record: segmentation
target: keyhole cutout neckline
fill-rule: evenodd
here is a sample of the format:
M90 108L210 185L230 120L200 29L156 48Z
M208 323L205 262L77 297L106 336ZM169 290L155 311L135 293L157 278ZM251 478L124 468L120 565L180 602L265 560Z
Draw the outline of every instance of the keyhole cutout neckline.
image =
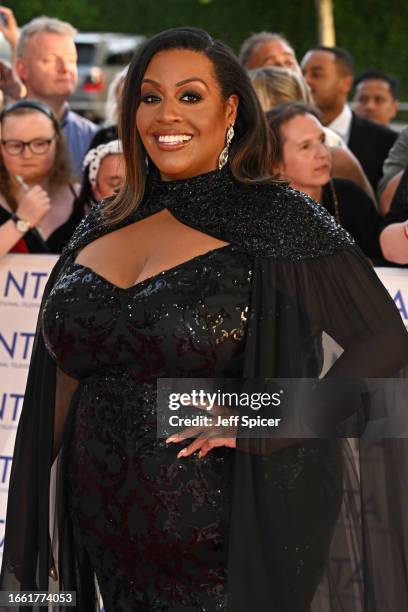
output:
M81 261L81 255L87 247L98 241L102 241L106 236L123 231L135 226L142 224L146 221L162 214L163 210L136 221L102 236L94 241L86 245L75 253L73 263L74 265L90 272L106 283L120 291L127 291L153 281L163 275L175 272L183 266L192 263L197 262L206 257L228 248L232 248L231 244L218 239L193 228L181 222L165 208L167 214L178 224L187 228L198 237L212 238L214 241L214 248L207 248L203 250L191 253L191 256L175 262L173 265L165 266L156 272L143 277L143 272L147 267L148 257L134 283L122 286L108 277L104 273L93 266ZM173 238L177 242L177 235Z

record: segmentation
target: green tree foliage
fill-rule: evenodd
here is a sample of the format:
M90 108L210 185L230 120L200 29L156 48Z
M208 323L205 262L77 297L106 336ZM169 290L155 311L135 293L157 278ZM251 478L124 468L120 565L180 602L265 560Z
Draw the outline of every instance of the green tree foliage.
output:
M335 18L338 44L350 50L355 59L357 70L361 70L372 67L380 68L392 74L400 79L402 91L406 100L408 96L408 41L407 34L408 12L408 3L404 0L363 0L359 4L353 0L336 0L335 5Z
M285 0L93 0L88 3L83 0L14 0L10 5L21 25L33 17L42 14L52 15L69 21L80 30L131 32L150 35L163 29L180 25L193 25L203 27L238 51L241 41L251 33L262 30L270 30L284 33L294 46L300 59L307 49L316 43L316 24L314 2L310 0L300 0L293 2ZM401 79L403 98L408 99L408 46L406 28L408 21L408 2L404 0L335 0L335 16L337 44L348 48L355 58L358 71L371 67L380 67Z

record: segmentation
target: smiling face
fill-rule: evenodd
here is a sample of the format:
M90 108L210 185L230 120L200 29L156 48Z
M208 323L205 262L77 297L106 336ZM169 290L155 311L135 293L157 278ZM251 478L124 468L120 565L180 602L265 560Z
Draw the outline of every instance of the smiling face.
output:
M325 144L325 134L319 121L312 114L296 115L280 127L282 144L282 159L274 168L279 177L289 181L291 186L299 190L314 196L316 188L321 187L330 180L331 162L330 153Z
M236 118L238 102L237 96L233 95L224 100L212 63L204 54L188 50L170 50L157 53L149 63L141 84L141 101L136 114L137 128L148 156L158 168L164 180L184 179L215 170L218 165L218 158L225 145L226 132Z
M56 147L55 130L52 121L44 113L35 110L22 114L12 114L6 115L2 123L2 132L1 136L3 141L31 141L36 139L43 140L52 140L46 153L42 155L35 155L27 145L19 155L10 155L2 144L1 149L1 153L5 167L9 174L13 176L19 175L25 180L30 183L45 178L51 171L55 161L56 151Z

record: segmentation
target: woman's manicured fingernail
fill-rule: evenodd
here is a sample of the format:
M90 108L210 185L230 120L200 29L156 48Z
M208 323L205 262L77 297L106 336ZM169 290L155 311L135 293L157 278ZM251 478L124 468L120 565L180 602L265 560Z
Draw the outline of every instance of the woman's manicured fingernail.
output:
M186 449L182 449L177 455L177 459L178 458L185 456L187 451Z

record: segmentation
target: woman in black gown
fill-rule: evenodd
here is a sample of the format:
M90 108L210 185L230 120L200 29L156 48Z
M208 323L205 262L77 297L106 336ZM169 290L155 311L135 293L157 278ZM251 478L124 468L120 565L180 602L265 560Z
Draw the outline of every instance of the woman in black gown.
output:
M408 360L408 339L397 310L349 235L319 206L305 196L271 180L272 159L265 119L247 78L229 50L199 29L179 28L156 35L138 51L130 67L124 88L121 131L128 178L119 196L96 207L79 227L50 277L44 297L15 450L10 488L1 587L15 590L48 588L50 465L58 454L56 497L58 563L50 575L59 574L60 589L77 591L77 610L96 610L95 575L107 611L156 611L307 612L319 604L317 589L324 575L333 612L354 609L330 577L330 559L348 540L338 524L346 469L340 440L240 439L236 432L169 443L156 437L156 382L158 378L213 378L318 377L322 363L321 335L324 330L338 341L344 352L326 377L393 376ZM342 393L323 407L328 410L346 406L339 419L350 415L350 391L342 386ZM367 474L365 486L380 482ZM393 507L401 510L396 488Z

